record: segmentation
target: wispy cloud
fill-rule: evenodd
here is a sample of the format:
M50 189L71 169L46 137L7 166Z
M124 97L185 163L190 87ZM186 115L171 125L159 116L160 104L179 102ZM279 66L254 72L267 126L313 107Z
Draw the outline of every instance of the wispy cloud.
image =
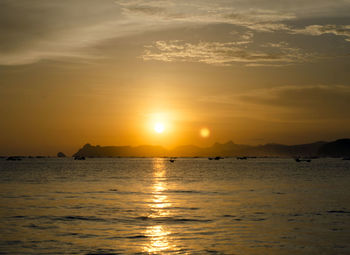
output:
M143 15L147 18L153 18L157 17L159 21L186 22L203 23L201 24L221 23L241 26L252 30L265 32L284 31L294 33L298 32L308 34L315 32L311 35L320 35L324 33L331 33L335 35L348 35L348 33L344 34L341 30L349 30L347 25L342 26L330 25L324 26L320 25L308 26L302 29L297 29L292 26L285 23L287 21L297 20L301 18L322 17L335 17L343 11L350 10L350 2L347 0L336 0L332 1L320 0L316 7L314 1L309 0L299 1L287 0L280 4L266 0L258 1L225 0L211 1L204 0L200 1L194 0L190 1L184 0L165 0L161 1L157 0L117 0L116 3L121 6L127 16L138 16ZM321 33L321 30L328 30L328 32ZM315 30L319 30L317 34Z
M131 0L127 1L123 0L116 1L122 8L124 12L127 16L135 16L144 15L145 18L156 18L160 21L166 22L170 21L180 23L184 22L189 23L211 24L214 23L218 24L222 23L242 26L253 30L266 31L273 31L285 28L285 25L280 22L297 18L293 12L256 8L239 8L239 5L229 5L227 1L171 1L172 0L162 1L153 0L149 1Z
M307 86L283 86L270 88L254 89L247 92L231 94L232 95L208 96L199 100L202 102L234 105L235 110L239 106L237 114L241 111L242 116L255 116L255 118L266 118L273 119L277 121L307 121L339 119L350 118L349 112L343 109L347 109L350 99L350 86L340 85L311 85Z
M221 66L228 66L234 63L243 63L248 66L278 66L309 61L311 58L311 54L303 52L301 49L291 47L286 43L271 43L262 45L258 50L250 49L246 46L251 43L250 38L247 34L247 39L243 41L227 42L211 42L187 43L180 41L156 41L153 45L147 46L142 57L145 61L154 60L168 62L196 62Z
M40 0L31 1L21 0L14 1L8 0L0 1L0 65L17 65L34 63L44 59L55 59L64 57L75 58L95 58L98 56L94 52L94 46L112 38L118 38L140 33L143 31L149 31L163 27L155 21L146 23L135 19L126 18L122 15L122 11L114 1L78 0L67 1L51 0L52 1Z
M350 42L350 25L335 25L329 24L327 25L313 25L307 26L301 29L291 29L289 30L293 33L300 34L304 34L308 35L317 36L325 34L331 34L345 37L346 41Z
M313 36L328 34L345 37L346 41L350 41L349 24L328 25L316 24L296 28L292 24L300 19L318 17L347 17L350 10L350 0L319 0L316 7L314 0L286 0L281 3L269 0L164 0L74 0L70 1L52 0L15 0L1 0L0 5L0 65L13 65L33 63L45 59L64 57L70 57L89 58L94 57L92 47L112 38L118 38L146 32L169 29L180 26L222 24L241 27L246 32L257 33L266 32L271 33L278 31L289 34L303 34ZM270 59L271 63L276 56L265 51L253 52L235 48L234 44L219 45L201 43L197 45L188 45L187 50L203 48L209 53L218 57L212 64L220 64L225 65L231 62L249 62L257 64L255 58ZM208 63L212 61L198 56L193 56L196 61ZM160 58L152 50L153 58ZM219 54L220 50L226 53Z

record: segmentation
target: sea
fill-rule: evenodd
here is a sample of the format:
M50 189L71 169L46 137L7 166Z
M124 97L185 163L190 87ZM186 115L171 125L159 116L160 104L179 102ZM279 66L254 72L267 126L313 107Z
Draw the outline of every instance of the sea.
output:
M334 158L314 159L310 162L297 162L293 159L283 158L250 158L246 160L231 158L212 160L205 158L178 158L172 163L166 158L88 158L84 160L74 160L70 158L26 158L20 161L8 161L0 158L0 254L187 254L203 254L278 255L282 254L295 255L350 254L350 161Z

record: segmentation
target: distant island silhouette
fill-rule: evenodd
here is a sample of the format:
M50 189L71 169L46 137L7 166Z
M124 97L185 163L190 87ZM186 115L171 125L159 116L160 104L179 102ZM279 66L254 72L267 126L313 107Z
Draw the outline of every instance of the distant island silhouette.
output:
M161 146L156 146L146 145L133 147L129 146L103 146L86 144L73 155L73 157L213 157L217 156L232 157L254 157L252 156L261 157L350 157L350 139L340 139L332 142L325 142L321 141L313 143L296 145L288 145L269 143L269 144L253 146L249 145L237 144L231 141L222 144L220 143L216 143L209 147L203 148L192 145L182 146L177 147L171 150L166 149Z

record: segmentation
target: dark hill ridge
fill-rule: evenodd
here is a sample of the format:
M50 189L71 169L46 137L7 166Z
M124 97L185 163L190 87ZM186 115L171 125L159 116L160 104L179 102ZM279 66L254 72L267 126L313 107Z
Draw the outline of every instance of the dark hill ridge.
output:
M350 157L350 139L340 139L333 142L330 142L321 147L318 152L320 156L340 157Z
M73 155L75 157L80 157L78 156L85 157L145 157L164 156L168 154L167 150L160 146L146 146L148 145L135 147L127 146L93 146L89 144L85 144L78 152Z
M210 147L204 148L191 145L181 146L168 150L160 146L151 146L147 145L134 147L128 146L93 146L89 144L85 145L76 153L72 156L97 157L165 157L202 157L223 156L227 157L244 156L267 156L290 157L312 157L316 156L329 157L350 157L350 139L340 139L332 142L318 142L307 144L296 145L268 144L255 146L236 144L231 141L223 144L217 143Z

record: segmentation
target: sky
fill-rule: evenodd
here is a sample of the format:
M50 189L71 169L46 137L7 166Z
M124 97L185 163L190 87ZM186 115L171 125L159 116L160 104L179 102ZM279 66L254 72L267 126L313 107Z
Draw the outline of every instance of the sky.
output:
M96 145L161 145L170 149L179 145L192 144L204 147L214 143L231 141L242 144L263 144L271 142L289 144L307 143L321 140L328 141L350 136L350 0L215 0L0 0L0 155L53 155L60 151L71 154L87 142ZM161 133L154 129L161 124Z

